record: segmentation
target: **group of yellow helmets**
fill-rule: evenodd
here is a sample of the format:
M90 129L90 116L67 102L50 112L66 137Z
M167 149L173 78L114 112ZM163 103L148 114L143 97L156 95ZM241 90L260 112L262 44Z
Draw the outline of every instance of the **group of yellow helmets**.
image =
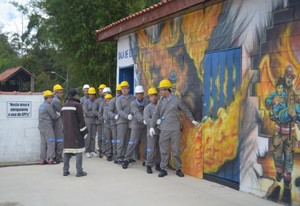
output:
M57 84L53 86L53 92L52 92L49 90L44 91L44 98L49 97L53 97L53 93L54 91L63 90L63 88L61 85ZM172 88L172 83L167 79L163 79L159 84L158 88ZM123 81L117 86L116 91L121 91L122 89L122 87L129 87L129 83L127 81ZM151 87L148 91L148 95L158 94L156 93L158 93L156 88L155 87ZM96 94L96 90L94 87L90 87L88 90L88 94L94 95ZM105 95L104 99L111 99L113 98L111 94L106 94L108 95ZM99 89L103 89L107 86L104 84L100 84L98 88Z

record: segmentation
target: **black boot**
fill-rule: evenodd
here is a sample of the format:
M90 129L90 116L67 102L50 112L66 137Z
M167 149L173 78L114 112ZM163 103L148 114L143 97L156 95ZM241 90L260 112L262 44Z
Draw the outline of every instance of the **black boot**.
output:
M68 171L64 171L63 174L63 176L67 176L71 173Z
M178 169L176 172L176 175L180 177L184 177L184 175L181 170L182 169Z
M147 166L147 172L148 174L152 174L153 173L152 170L151 166Z
M81 172L76 174L76 177L80 177L88 175L87 174L87 173L83 171Z
M123 169L127 169L129 164L129 161L128 160L124 160L122 166Z
M166 170L162 169L161 170L158 176L159 177L163 177L167 175L168 174Z

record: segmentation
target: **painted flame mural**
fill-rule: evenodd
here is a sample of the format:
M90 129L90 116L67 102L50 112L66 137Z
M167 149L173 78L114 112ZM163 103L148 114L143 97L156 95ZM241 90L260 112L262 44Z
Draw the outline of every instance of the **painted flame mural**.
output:
M300 22L294 19L283 22L284 17L283 13L280 22L276 16L286 9L292 8L293 4L285 4L279 0L269 0L257 2L228 0L160 23L138 31L128 36L129 45L134 52L133 60L137 67L137 72L141 75L138 83L142 84L146 88L157 86L161 79L169 78L174 86L174 92L181 97L191 110L195 119L201 123L197 129L182 115L182 134L181 143L183 168L184 172L193 176L202 178L203 174L230 181L239 186L240 190L253 193L271 200L293 205L300 205L300 143L295 139L293 147L293 164L290 187L276 176L276 171L273 156L274 147L272 142L275 124L270 118L270 111L265 104L265 100L276 88L276 81L285 74L287 66L292 66L295 77L293 84L293 90L296 95L300 94L300 79L298 74L300 67Z

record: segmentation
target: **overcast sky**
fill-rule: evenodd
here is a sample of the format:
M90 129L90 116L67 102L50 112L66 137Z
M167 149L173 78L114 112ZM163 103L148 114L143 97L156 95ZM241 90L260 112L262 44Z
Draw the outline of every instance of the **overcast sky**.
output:
M21 36L22 32L22 25L23 25L23 31L24 33L29 20L24 16L22 17L22 13L17 10L13 5L9 3L9 0L0 0L0 23L2 28L2 32L4 33L8 32L13 33L19 33ZM30 0L17 0L18 3L23 5L27 3ZM22 24L22 18L24 23Z

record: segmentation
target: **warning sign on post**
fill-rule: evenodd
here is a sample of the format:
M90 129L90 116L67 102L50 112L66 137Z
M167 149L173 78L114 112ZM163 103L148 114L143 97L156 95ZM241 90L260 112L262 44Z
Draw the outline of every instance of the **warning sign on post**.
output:
M17 101L19 102L13 101L15 102L7 102L7 117L10 118L27 118L31 117L32 111L32 103L29 101Z

